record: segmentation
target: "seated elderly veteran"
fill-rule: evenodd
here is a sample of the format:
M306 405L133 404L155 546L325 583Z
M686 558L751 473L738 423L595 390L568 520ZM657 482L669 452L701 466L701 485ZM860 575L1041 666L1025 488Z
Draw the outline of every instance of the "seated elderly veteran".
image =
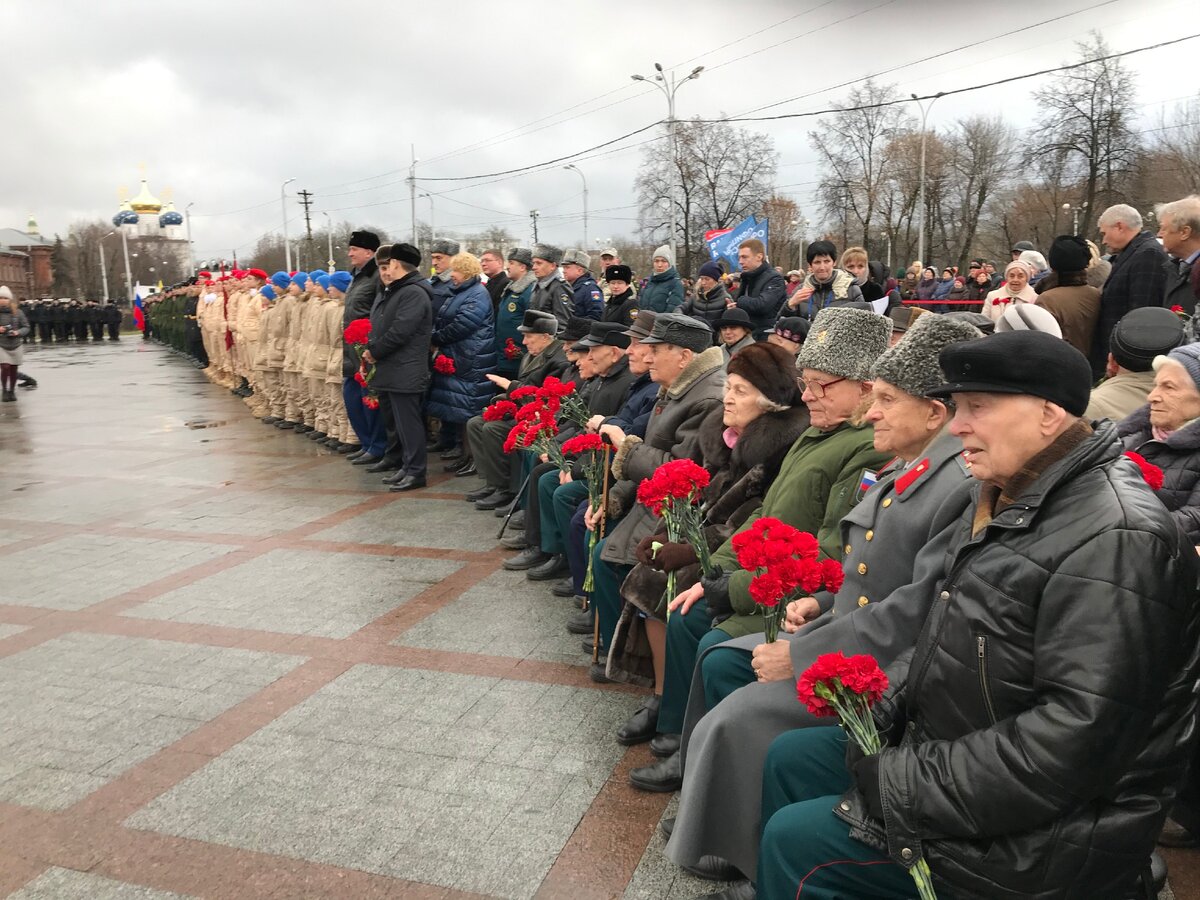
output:
M711 411L699 430L700 462L711 478L702 494L703 522L709 550L714 551L757 510L793 444L809 425L809 409L802 403L792 354L764 341L742 349L728 363L723 405ZM630 745L652 740L656 734L666 655L667 573L674 571L680 590L697 582L700 570L695 548L688 542L671 542L661 522L653 534L643 538L636 551L638 562L620 588L625 601L607 661L607 677L654 687L655 693L617 732L618 743ZM668 756L678 749L678 733L653 741L651 749L656 756Z
M867 310L831 307L818 312L796 362L804 387L802 398L810 411L811 426L796 440L758 510L749 516L742 530L759 517L774 517L816 536L825 557L840 560L842 552L838 523L860 499L890 456L873 449L871 425L856 419L870 393L870 368L886 348L891 321ZM660 734L681 734L690 684L697 657L708 646L760 630L761 619L747 590L753 573L739 569L730 538L714 553L711 561L725 573L713 580L706 579L671 600L663 694L657 725ZM681 760L678 752L655 764L631 771L631 783L642 790L668 792L679 789L681 781Z
M650 335L657 314L649 310L639 310L633 325L624 332L631 340L626 352L630 369L635 376L626 402L617 414L606 417L594 416L588 423L589 429L598 432L603 425L614 425L624 434L644 438L649 421L657 403L659 385L652 380L649 369L654 345L644 345L640 342ZM574 507L567 505L565 494L554 508L556 525L565 536L566 550L571 575L551 588L555 596L572 597L584 602L583 608L568 619L567 630L574 634L594 635L594 611L587 607L582 588L586 575L588 555L588 531L584 521L588 508L587 499L580 500ZM594 678L603 678L603 666L596 666L592 673ZM554 499L560 499L557 490Z
M476 504L477 509L497 509L510 503L514 499L518 472L514 456L503 453L503 443L514 425L512 421L485 422L481 416L475 416L467 422L467 433L471 451L479 473L485 480L484 487L467 494L465 500ZM517 377L512 379L492 374L486 376L505 393L527 385L540 387L548 376L560 377L568 367L562 342L557 339L558 321L553 314L528 309L518 329L527 352L521 362Z
M1114 424L1082 420L1092 379L1086 358L1067 343L1040 333L1014 332L950 346L940 357L948 384L935 392L956 401L952 430L963 442L977 485L974 503L950 529L943 562L909 586L927 595L930 611L914 649L886 668L891 687L873 712L886 746L871 758L852 752L839 728L809 728L783 735L769 750L762 788L764 826L756 883L761 897L837 897L911 898L915 891L907 869L924 858L940 894L958 897L1133 897L1195 742L1195 694L1200 613L1195 601L1197 555L1122 449Z
M885 664L913 645L927 606L923 599L913 604L902 628L884 607L895 602L892 592L911 583L917 556L970 504L972 485L959 438L949 433L950 401L928 395L944 383L938 355L948 344L980 337L977 328L946 315L928 314L915 319L899 343L882 354L873 367L872 402L864 418L873 425L873 447L892 458L859 504L840 521L845 581L835 597L825 593L789 604L786 631L775 644L765 644L760 633L717 645L702 656L693 677L685 729L685 768L681 804L668 852L669 857L699 875L732 879L753 874L757 861L761 768L772 739L787 730L825 723L813 718L796 698L795 677L823 652L868 652ZM871 624L882 615L888 625Z
M1155 383L1148 396L1148 403L1118 424L1118 433L1127 449L1137 453L1162 470L1164 484L1155 492L1192 545L1200 544L1200 343L1193 343L1176 348L1154 360Z
M651 334L641 340L641 345L651 347L650 374L660 390L643 439L627 434L613 423L600 426L600 431L617 449L613 462L613 474L616 480L609 493L609 529L593 550L594 589L589 597L598 617L602 646L609 647L620 610L619 586L636 562L635 552L640 540L658 529L658 519L636 500L637 486L663 463L673 459L699 459L699 427L710 412L721 404L725 377L722 349L712 346L712 332L707 324L677 313L661 313L656 317ZM596 526L596 510L587 511L584 524L590 529Z
M541 581L557 579L569 574L564 543L555 521L555 495L563 491L562 503L569 504L572 512L587 495L586 481L573 479L569 473L562 473L556 464L543 462L533 470L526 507L525 528L506 545L510 547L519 540L523 553L504 562L504 568L511 571L526 571L528 580ZM585 383L578 393L591 414L603 418L617 413L625 404L635 377L625 354L631 340L622 324L609 322L592 322L589 332L570 348L578 357L578 366ZM575 423L560 419L560 433L555 437L560 445L581 431Z
M811 325L811 321L805 318L789 316L779 318L776 322L773 330L766 338L767 342L783 348L795 357L800 351Z
M1093 388L1086 415L1088 419L1108 418L1119 423L1147 403L1147 398L1155 383L1154 359L1168 353L1184 341L1184 324L1177 314L1161 307L1143 307L1132 310L1120 319L1112 331L1105 380Z

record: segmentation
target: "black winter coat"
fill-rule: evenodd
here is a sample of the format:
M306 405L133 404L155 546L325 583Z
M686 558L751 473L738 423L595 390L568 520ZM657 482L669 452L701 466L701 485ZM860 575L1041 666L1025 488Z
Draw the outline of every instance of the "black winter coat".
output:
M1135 308L1164 305L1167 273L1165 267L1168 257L1154 236L1148 232L1140 232L1112 261L1111 271L1102 289L1099 314L1090 357L1094 376L1099 379L1104 374L1109 350L1111 333L1116 324L1126 313Z
M377 264L373 258L355 272L344 299L343 320L343 329L356 319L369 318L374 301L381 288L381 284ZM343 341L342 372L344 378L352 378L358 369L358 358L352 347Z
M432 301L428 283L419 272L412 272L387 286L369 315L372 327L367 348L376 361L375 374L369 385L373 390L409 394L426 392L430 379L429 354L433 321Z
M638 307L638 300L632 290L628 290L624 293L619 295L611 295L605 302L602 321L609 322L618 322L627 326L631 326L636 318Z
M867 815L862 795L853 788L833 811L852 826L851 836L885 850L898 865L911 866L922 854L953 897L996 899L1125 898L1147 864L1193 745L1198 636L1197 556L1122 450L1114 424L1104 420L1050 463L1034 479L1008 486L1014 497L972 536L974 516L983 484L959 521L948 529L942 578L933 583L934 598L917 645L887 669L892 688L874 711L889 744L877 760L884 823Z
M728 291L723 284L718 283L716 287L707 293L702 292L697 289L695 296L686 301L680 311L684 314L706 322L712 327L715 321L723 316L728 307L727 301L729 297ZM714 343L716 339L716 331L714 326Z
M537 355L526 353L521 361L517 377L511 380L508 390L510 392L520 387L530 385L540 388L547 377L563 378L570 366L565 354L564 345L556 338L547 348Z
M502 271L488 279L485 286L491 302L494 314L499 305L505 288L508 284L510 280L506 272Z
M773 330L774 324L787 297L786 279L765 260L760 267L751 272L743 272L741 278L741 286L736 297L737 306L747 312L751 318L755 339L762 339L766 333Z
M1126 449L1136 452L1163 471L1163 487L1155 492L1192 544L1200 544L1200 420L1194 421L1173 434L1165 441L1156 440L1151 431L1148 405L1140 408L1118 424L1118 432Z

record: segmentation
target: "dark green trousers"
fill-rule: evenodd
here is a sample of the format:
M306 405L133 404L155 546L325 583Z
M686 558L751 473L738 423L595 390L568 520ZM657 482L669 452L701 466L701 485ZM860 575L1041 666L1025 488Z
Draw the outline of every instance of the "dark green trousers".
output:
M594 588L589 599L599 619L601 646L606 649L610 647L620 614L622 603L622 599L619 592L620 586L633 567L605 562L600 558L608 538L598 540L593 551L593 570Z
M566 554L566 536L569 530L571 519L582 500L586 499L588 493L586 482L571 481L565 484L559 484L559 473L557 469L542 475L538 483L538 499L540 530L540 547L545 552L553 554Z
M664 734L681 734L697 658L705 649L729 639L729 635L718 629L712 628L712 616L702 596L685 615L675 611L668 618L663 691L657 729Z
M831 812L853 780L845 766L846 734L837 726L798 729L781 735L773 741L766 758L762 789L762 834L757 877L757 896L764 898L796 898L800 900L887 900L918 897L911 875L881 852L849 837L849 826Z
M700 662L705 695L706 709L711 710L722 700L738 689L757 680L755 673L751 665L753 652L741 648L729 647L717 647L704 655Z

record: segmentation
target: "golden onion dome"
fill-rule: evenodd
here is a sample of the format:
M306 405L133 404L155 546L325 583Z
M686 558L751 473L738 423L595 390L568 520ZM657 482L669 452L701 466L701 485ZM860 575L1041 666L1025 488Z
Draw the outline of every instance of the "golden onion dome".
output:
M156 197L150 193L146 179L143 178L140 191L130 202L131 207L137 214L158 214L161 210L163 206L162 202Z

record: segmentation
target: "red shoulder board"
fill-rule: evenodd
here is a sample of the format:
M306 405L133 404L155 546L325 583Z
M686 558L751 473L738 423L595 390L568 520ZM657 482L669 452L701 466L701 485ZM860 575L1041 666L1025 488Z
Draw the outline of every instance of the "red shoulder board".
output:
M930 464L929 458L925 458L897 479L895 484L896 494L901 495L918 480L929 470Z

